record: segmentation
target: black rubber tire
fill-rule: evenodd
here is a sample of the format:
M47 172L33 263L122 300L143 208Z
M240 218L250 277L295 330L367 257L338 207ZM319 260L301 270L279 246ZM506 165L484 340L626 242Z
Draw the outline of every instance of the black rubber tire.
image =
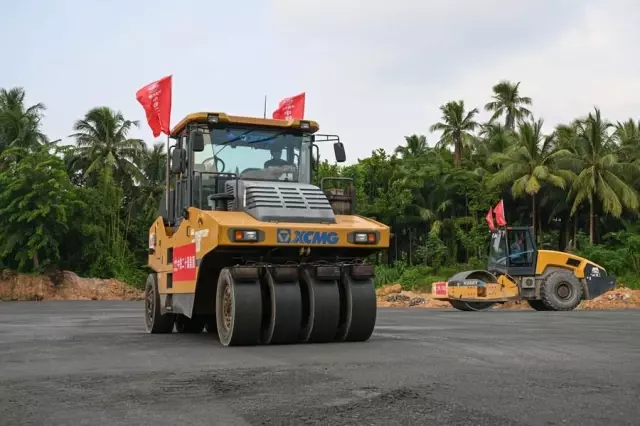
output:
M228 267L224 268L219 275L216 293L216 321L219 339L220 343L224 346L260 345L262 316L262 296L259 280L247 282L235 282ZM230 315L230 323L228 329L225 325L224 318L223 299L228 288L229 289Z
M175 318L175 331L179 333L201 333L203 330L205 325L203 321L198 316L190 318L182 314L178 314Z
M548 275L546 279L542 284L540 289L541 301L549 310L556 311L567 311L574 310L581 302L583 294L583 290L582 285L577 277L570 271L559 270L555 271ZM560 290L568 290L568 296L563 297Z
M288 282L276 282L267 270L263 278L263 284L265 287L266 297L263 298L263 309L264 317L261 340L263 344L288 344L297 342L301 327L302 310L302 306L300 286L298 281Z
M302 269L301 274L301 283L303 298L303 312L302 325L299 337L300 341L312 343L324 343L334 341L338 328L340 317L340 296L337 281L323 281L317 280L313 277L308 269Z
M372 278L364 280L355 280L349 276L343 273L339 283L340 297L340 317L338 325L338 329L335 338L336 341L361 342L367 341L371 336L375 327L377 316L377 301L375 291L375 284Z
M145 294L145 326L146 332L151 334L162 333L172 333L174 326L174 314L161 314L160 305L160 297L158 290L157 276L154 272L148 275L146 282L144 296Z
M549 311L549 310L541 300L527 300L527 302L531 308L537 311Z

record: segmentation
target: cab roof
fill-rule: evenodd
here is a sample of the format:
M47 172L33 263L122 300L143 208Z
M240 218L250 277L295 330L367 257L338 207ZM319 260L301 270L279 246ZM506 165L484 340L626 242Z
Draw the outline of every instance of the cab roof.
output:
M319 130L319 126L317 122L310 120L285 120L229 115L222 112L198 112L189 114L176 125L171 131L170 137L175 138L179 136L182 131L186 129L187 125L191 123L206 124L210 115L218 115L218 123L224 123L240 125L245 125L286 129L301 129L301 123L308 123L309 129L303 129L313 134Z

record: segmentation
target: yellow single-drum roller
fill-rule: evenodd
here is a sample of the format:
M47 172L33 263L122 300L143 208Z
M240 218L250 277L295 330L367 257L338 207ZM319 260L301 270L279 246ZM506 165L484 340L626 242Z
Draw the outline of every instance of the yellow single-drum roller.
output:
M567 311L575 309L583 300L589 300L615 288L616 278L608 273L602 266L576 255L558 251L537 249L532 228L505 226L492 230L489 252L488 266L486 270L474 270L457 273L446 282L437 282L432 285L432 298L447 301L455 308L464 311L478 311L490 309L497 303L503 303L509 301L525 300L536 311Z

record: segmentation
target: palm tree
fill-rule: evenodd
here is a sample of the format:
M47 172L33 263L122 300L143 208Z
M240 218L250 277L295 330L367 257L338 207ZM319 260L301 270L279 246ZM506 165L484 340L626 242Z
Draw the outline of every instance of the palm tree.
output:
M544 136L542 132L543 120L523 122L519 125L514 147L506 153L494 153L490 159L490 164L497 164L503 166L492 177L488 183L492 186L511 184L512 195L516 198L529 195L532 201L532 223L534 231L538 228L537 217L538 206L536 201L536 197L545 182L563 190L575 176L571 171L558 167L557 160L571 156L571 152L565 149L555 150L555 134Z
M9 90L4 89L0 89L0 152L9 147L20 147L28 149L34 149L43 144L47 143L48 139L41 131L41 119L46 108L41 102L28 107L25 106L25 90L20 87L16 87Z
M595 114L589 113L587 118L577 123L577 136L578 150L571 160L572 165L578 173L569 196L574 198L570 215L574 215L579 206L586 200L589 204L589 228L590 242L594 243L595 229L595 216L594 205L596 196L600 201L604 212L617 218L621 216L624 207L636 212L640 204L639 197L633 186L628 184L640 175L640 167L636 163L620 162L614 151L616 146L612 136L608 132L610 128L614 127L612 123L602 119L599 108L595 108Z
M617 140L619 144L621 157L630 161L634 161L640 159L640 121L636 122L631 118L624 122L616 122L614 136Z
M515 83L505 80L501 81L492 88L494 94L491 98L495 99L485 105L485 110L494 113L490 119L491 123L505 113L505 129L513 131L515 126L515 122L520 121L525 118L532 115L531 111L522 105L531 105L532 101L530 97L526 97L520 96L519 91L520 82Z
M494 172L498 169L489 169L487 162L493 153L503 153L508 151L515 143L515 138L512 132L506 130L502 124L494 122L489 122L480 125L481 129L478 135L478 140L475 146L475 151L477 167L475 172Z
M76 139L77 147L69 165L72 170L83 170L84 178L103 167L108 167L112 169L114 178L120 183L131 184L133 179L139 182L143 181L144 177L138 166L142 160L146 147L145 143L140 139L133 139L128 137L129 131L134 127L139 127L139 122L125 119L121 112L103 106L93 108L86 113L83 119L78 120L74 123L73 130L77 132L69 136Z
M428 148L426 136L422 135L419 136L415 134L410 136L405 136L406 146L399 146L395 148L395 153L400 155L404 158L411 157L416 157L424 155L427 152Z
M464 100L457 101L451 101L440 107L442 114L442 121L435 124L430 127L431 132L438 131L442 131L438 146L445 146L454 145L454 164L457 168L461 165L463 147L472 145L475 139L471 132L480 125L474 120L474 116L478 113L477 107L468 112L465 112Z

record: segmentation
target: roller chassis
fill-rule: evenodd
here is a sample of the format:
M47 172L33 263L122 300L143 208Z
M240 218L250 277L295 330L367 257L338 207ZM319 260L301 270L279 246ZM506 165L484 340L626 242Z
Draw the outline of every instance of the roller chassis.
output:
M167 333L172 331L174 322L176 332L197 333L205 331L216 335L222 345L231 346L303 343L353 342L368 340L374 330L377 314L377 308L372 265L356 262L343 262L335 263L320 262L280 265L253 263L222 268L216 282L214 317L201 318L197 314L191 317L166 311L159 306L161 300L157 296L157 280L152 273L147 282L145 302L147 314L147 333Z

